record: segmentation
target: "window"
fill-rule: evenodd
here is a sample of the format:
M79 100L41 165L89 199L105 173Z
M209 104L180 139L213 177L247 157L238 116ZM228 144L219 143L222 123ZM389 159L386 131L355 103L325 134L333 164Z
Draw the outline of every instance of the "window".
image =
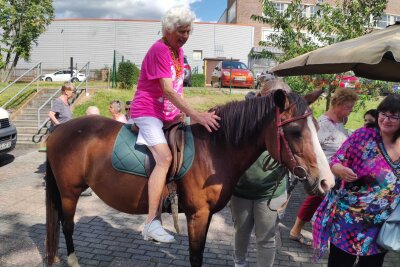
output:
M317 6L310 6L309 8L309 12L310 16L312 16L316 14L319 9L319 7Z
M196 60L198 61L202 60L202 50L194 50L193 53L193 60L196 61Z
M284 3L272 3L273 6L276 11L277 12L281 14L283 14L287 8L288 6L288 4ZM269 17L263 12L262 11L262 16L267 17Z
M272 29L263 29L262 34L262 41L268 42L269 40L270 42L270 35L273 34L278 34L279 36L280 32L279 31L275 31Z
M282 14L284 12L285 8L285 4L281 3L273 3L274 6L276 11Z
M236 0L231 6L228 11L228 23L229 23L235 20L236 18Z
M244 63L236 61L223 61L222 64L222 68L227 69L244 69L244 70L248 69L246 65Z
M302 4L299 6L299 7L302 12L302 17L307 17L307 11L308 7Z
M390 23L390 17L387 15L383 15L378 22L377 25L378 28L383 28L387 27Z
M223 45L219 45L217 43L214 47L214 56L217 57L223 57L224 55L224 47Z

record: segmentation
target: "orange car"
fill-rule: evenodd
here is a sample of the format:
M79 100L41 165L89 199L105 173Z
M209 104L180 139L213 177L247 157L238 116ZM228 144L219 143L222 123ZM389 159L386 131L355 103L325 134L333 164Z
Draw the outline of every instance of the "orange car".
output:
M237 61L222 61L217 64L211 76L211 83L213 87L217 85L223 87L228 87L230 86L235 87L254 88L254 78L252 73L247 67L244 63Z

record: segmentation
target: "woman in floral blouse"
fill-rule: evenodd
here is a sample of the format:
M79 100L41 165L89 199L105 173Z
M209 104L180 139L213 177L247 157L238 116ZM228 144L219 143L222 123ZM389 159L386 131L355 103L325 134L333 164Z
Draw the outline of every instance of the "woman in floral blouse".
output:
M330 241L330 253L327 267L339 266L344 267L351 267L359 256L357 267L377 267L382 266L386 251L377 245L376 238L383 223L391 213L400 199L400 95L391 94L385 98L378 107L378 128L361 128L355 131L344 143L332 158L330 163L332 171L340 180L336 183L340 184L340 188L328 194L318 209L313 219L313 228L314 246L319 252L317 256L320 257Z

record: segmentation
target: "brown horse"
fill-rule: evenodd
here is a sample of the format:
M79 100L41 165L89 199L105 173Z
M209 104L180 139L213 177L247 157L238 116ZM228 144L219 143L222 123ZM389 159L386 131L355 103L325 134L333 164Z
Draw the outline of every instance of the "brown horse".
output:
M201 266L208 228L213 214L222 209L230 199L234 187L242 173L267 149L273 157L298 176L306 179L305 187L309 194L319 194L327 192L334 184L333 176L318 141L310 110L305 99L294 93L285 94L281 89L268 96L255 98L249 100L229 103L214 109L221 118L221 128L213 133L208 133L205 128L197 124L191 125L195 144L195 158L192 166L183 179L177 182L177 191L179 195L179 204L186 215L189 239L190 261L192 266ZM48 138L46 189L47 225L47 263L52 264L57 254L60 222L66 241L69 266L79 266L73 243L74 216L80 193L89 186L108 205L120 211L132 214L147 214L147 178L119 172L112 167L111 156L115 139L122 125L118 122L98 116L91 116L72 120L59 126Z

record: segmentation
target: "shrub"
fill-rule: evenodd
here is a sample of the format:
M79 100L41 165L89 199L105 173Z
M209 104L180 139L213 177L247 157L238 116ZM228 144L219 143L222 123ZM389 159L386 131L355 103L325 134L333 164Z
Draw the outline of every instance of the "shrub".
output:
M203 74L193 74L192 77L192 86L195 87L204 87L205 85L205 75Z
M120 62L119 65L117 73L117 82L119 83L119 87L123 89L131 89L135 83L136 84L137 84L139 75L139 70L135 64L129 61L124 61L126 62Z
M293 91L298 93L301 94L305 94L314 90L314 87L312 82L312 78L309 76L288 76L290 77L285 77L284 80L290 87Z

